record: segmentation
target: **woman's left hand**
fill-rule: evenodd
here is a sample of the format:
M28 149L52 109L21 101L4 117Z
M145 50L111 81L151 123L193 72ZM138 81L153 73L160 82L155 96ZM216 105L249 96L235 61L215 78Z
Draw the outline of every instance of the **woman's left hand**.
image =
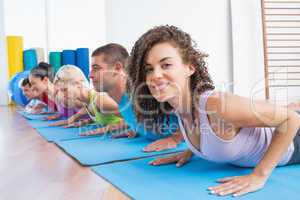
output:
M243 195L247 193L253 192L262 188L263 188L268 178L264 176L260 176L256 174L252 173L252 174L241 176L228 177L216 180L221 184L217 186L207 188L209 189L211 194L214 194L222 196L231 195L235 196L239 196Z
M156 141L151 143L144 148L143 150L144 152L161 151L163 150L176 148L177 146L181 141L182 140L177 140L173 139L173 136L171 136L169 137L157 140Z
M61 116L58 114L54 114L56 115L52 115L44 118L45 121L50 120L55 120L60 118Z
M94 129L89 131L83 132L78 135L83 136L87 136L100 135L104 135L105 133L105 131L103 131L105 127L101 127L101 128Z
M128 132L117 134L113 134L112 137L113 139L126 138L126 137L129 138L135 138L137 134L136 133L132 131L128 131Z

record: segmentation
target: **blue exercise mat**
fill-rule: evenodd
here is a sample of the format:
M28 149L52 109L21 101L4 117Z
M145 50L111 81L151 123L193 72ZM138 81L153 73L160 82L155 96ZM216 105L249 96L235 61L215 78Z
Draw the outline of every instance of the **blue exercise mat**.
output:
M132 198L142 200L162 199L171 200L194 199L203 200L218 199L222 200L229 199L235 199L231 196L221 197L209 194L208 187L217 185L216 179L231 176L235 176L250 173L252 169L240 168L229 165L212 163L198 158L193 158L190 163L178 168L174 165L152 166L147 163L154 158L148 158L137 160L103 165L92 167L92 170ZM273 200L292 199L299 199L299 193L300 165L276 168L271 177L262 190L236 198L240 200L262 200L269 199Z
M124 138L116 139L101 137L96 138L90 138L77 140L61 141L55 143L83 165L95 165L109 163L109 162L125 160L142 157L153 156L161 154L175 152L184 150L187 148L185 143L179 145L179 147L171 150L167 150L158 152L144 152L141 150L151 142L144 137L130 138Z
M42 120L46 118L47 117L54 115L56 113L42 114L30 114L24 111L16 111L20 114L25 118L29 120Z
M77 128L73 128L53 127L48 127L36 128L37 132L42 136L49 142L52 142L64 140L71 140L83 138L98 137L100 136L80 136L80 133L94 129L98 127L98 125L87 125L89 126L85 126Z
M43 128L50 127L49 125L57 121L60 121L58 120L49 120L51 121L45 120L47 121L43 120L27 120L27 122L31 127L35 129L39 128Z

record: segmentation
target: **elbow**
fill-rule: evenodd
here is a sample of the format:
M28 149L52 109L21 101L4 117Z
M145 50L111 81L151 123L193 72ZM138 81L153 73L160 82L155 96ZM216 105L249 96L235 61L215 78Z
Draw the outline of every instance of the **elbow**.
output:
M295 111L291 111L290 114L290 118L292 118L293 124L294 122L299 130L300 128L300 114Z

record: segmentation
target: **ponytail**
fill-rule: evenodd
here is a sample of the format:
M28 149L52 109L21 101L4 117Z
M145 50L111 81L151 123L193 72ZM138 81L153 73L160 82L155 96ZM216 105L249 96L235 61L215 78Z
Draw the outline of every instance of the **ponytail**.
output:
M30 71L30 75L35 77L39 77L40 79L44 79L46 76L51 82L53 81L53 77L54 75L53 70L51 65L45 62L40 62L37 66Z

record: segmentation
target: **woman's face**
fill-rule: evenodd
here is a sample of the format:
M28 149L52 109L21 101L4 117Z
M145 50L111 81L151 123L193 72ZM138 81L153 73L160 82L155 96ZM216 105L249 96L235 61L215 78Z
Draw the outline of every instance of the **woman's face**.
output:
M152 47L148 53L145 65L146 79L146 83L151 93L156 100L160 102L165 102L175 98L181 97L183 94L183 90L187 88L190 77L194 73L194 68L191 66L183 63L183 61L178 49L169 43L159 43Z
M48 78L46 78L46 77L42 79L39 77L37 77L30 75L29 78L31 85L32 90L36 93L37 96L40 96L42 93L47 92L48 88Z
M75 81L73 81L70 83L64 83L59 81L59 82L55 84L55 87L59 98L58 100L66 106L73 107L80 94L81 84Z

